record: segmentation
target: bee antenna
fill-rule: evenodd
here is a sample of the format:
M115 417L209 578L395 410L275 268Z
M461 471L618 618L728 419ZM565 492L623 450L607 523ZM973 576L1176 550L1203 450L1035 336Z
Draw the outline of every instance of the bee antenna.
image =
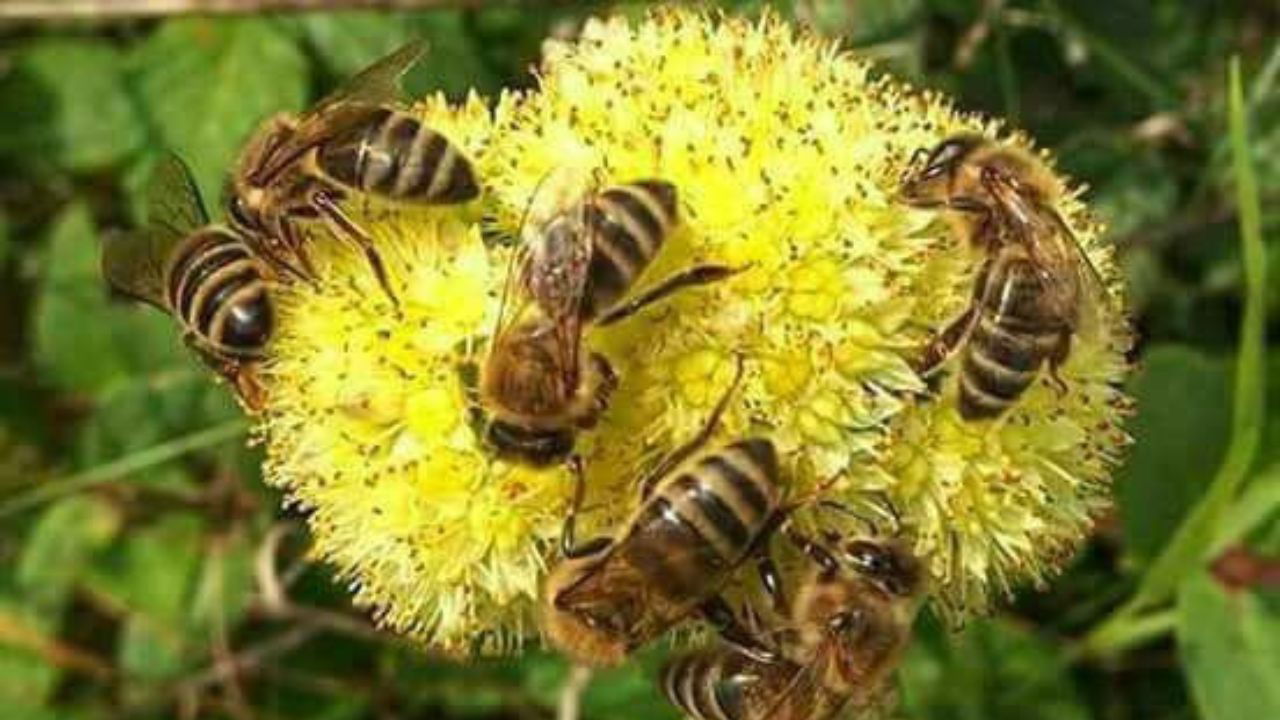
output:
M870 518L860 513L856 512L844 504L837 501L829 500L819 500L817 504L819 508L839 512L860 522L866 526L873 537L881 535L878 525Z

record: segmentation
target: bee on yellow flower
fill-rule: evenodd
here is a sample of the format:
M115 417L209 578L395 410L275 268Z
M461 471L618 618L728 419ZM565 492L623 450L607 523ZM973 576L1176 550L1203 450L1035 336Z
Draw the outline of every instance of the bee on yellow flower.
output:
M280 289L278 334L262 372L270 397L260 425L269 480L308 511L317 555L332 563L382 623L445 650L499 652L536 633L535 602L574 490L567 471L557 465L539 468L498 458L470 420L468 380L458 368L478 355L494 329L522 218L548 176L593 177L608 185L659 177L678 188L680 220L636 285L642 289L684 267L710 262L747 270L648 307L620 324L584 329L586 340L613 366L619 382L598 424L576 442L588 475L580 532L608 534L636 504L634 481L645 465L697 431L733 376L736 354L746 357L745 371L720 433L725 439L766 432L778 448L789 492L798 497L834 477L828 497L857 508L871 495L896 507L906 541L924 561L932 606L953 621L984 608L1017 586L1042 581L1062 566L1108 501L1110 474L1127 439L1118 424L1128 402L1116 389L1126 372L1127 335L1119 321L1095 342L1077 345L1059 371L1070 393L1038 379L999 421L974 423L959 416L954 372L931 388L912 366L933 333L968 305L980 257L940 214L901 203L898 188L914 152L962 131L996 138L997 124L955 111L944 98L872 76L869 65L770 17L754 22L665 9L636 24L618 19L589 22L577 41L549 43L536 90L503 95L492 108L475 96L457 107L431 97L414 109L472 159L483 190L475 206L411 209L354 201L352 209L375 239L400 305L392 306L363 259L338 243L316 243L318 287L299 282ZM1075 193L1067 191L1058 208L1122 308L1114 259ZM799 512L799 526L814 524L812 513Z

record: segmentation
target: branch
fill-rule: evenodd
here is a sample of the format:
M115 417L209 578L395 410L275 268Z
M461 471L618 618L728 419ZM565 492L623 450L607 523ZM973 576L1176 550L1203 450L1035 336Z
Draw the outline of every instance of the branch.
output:
M411 0L0 0L0 20L54 21L77 20L119 20L185 14L218 15L327 10L376 9L393 10L453 7L476 7L484 5L520 4L513 0Z

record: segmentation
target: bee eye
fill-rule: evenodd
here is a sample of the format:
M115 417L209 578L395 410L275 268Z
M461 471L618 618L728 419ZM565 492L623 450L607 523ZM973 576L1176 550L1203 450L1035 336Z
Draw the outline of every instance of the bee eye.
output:
M240 195L233 195L229 204L229 213L234 223L246 227L253 227L252 218L246 203Z

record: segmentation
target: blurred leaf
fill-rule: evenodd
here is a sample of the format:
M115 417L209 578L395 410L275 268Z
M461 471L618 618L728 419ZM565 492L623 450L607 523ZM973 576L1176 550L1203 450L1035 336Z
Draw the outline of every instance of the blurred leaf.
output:
M123 63L117 50L108 42L83 39L49 39L33 43L20 54L16 66L0 85L0 104L5 108L3 130L0 134L0 155L22 155L30 161L51 162L73 171L89 170L117 163L137 149L143 141L142 122L124 84Z
M436 11L411 14L407 20L409 27L429 43L428 55L406 77L406 88L417 95L438 90L444 92L452 98L461 99L471 88L487 94L496 93L502 85L482 60L481 49L464 22L464 11Z
M934 622L917 622L917 637L901 669L902 706L906 714L916 720L1085 720L1090 716L1079 697L1058 650L1033 634L1003 622L986 620L974 623L958 636L950 636Z
M43 512L25 543L15 577L18 590L45 621L45 629L56 628L73 586L86 565L91 554L113 538L119 527L120 517L108 506L90 497L70 497L55 503Z
M229 534L215 536L210 542L204 557L189 609L189 632L202 636L208 636L212 633L227 633L238 624L252 599L255 588L252 538L243 529Z
M190 367L120 383L101 395L93 412L83 424L77 438L77 464L81 467L91 467L156 446L187 434L235 420L240 414L229 389L214 382L202 368ZM134 474L128 480L137 483L157 482L179 466L172 461ZM244 452L241 443L226 443L231 452Z
M181 672L193 657L193 647L204 647L210 638L189 633L187 620L203 551L203 523L197 516L188 514L168 514L149 526L134 531L121 546L95 568L94 587L128 612L118 650L121 671L142 681L163 680Z
M107 287L99 272L99 246L87 208L77 203L61 214L52 228L45 260L44 280L37 294L32 322L34 360L46 383L68 392L94 392L121 377L143 375L164 367L189 364L191 359L182 357L177 340L178 332L171 318L154 310L110 303Z
M1238 720L1244 718L1280 718L1280 592L1231 591L1216 582L1208 572L1192 572L1181 585L1178 600L1179 619L1178 626L1180 653L1197 704L1204 720Z
M10 708L17 703L28 706L43 704L49 697L61 674L59 669L30 647L30 640L42 640L46 633L40 629L42 619L38 612L19 598L6 593L0 593L0 701L4 704L7 716Z
M648 720L675 720L680 714L666 701L657 685L658 674L668 655L661 645L642 652L622 667L597 671L583 696L582 705L584 715L591 720L629 720L633 718L644 718Z
M305 98L308 81L306 61L290 37L263 18L219 19L195 18L169 20L136 49L130 59L133 75L150 120L163 143L183 156L191 165L208 203L213 206L220 196L222 182L240 146L255 127L273 113L300 108Z
M107 506L91 498L76 497L66 499L46 509L35 523L23 547L13 580L15 586L8 592L0 593L0 697L33 705L42 704L52 692L62 670L36 648L48 648L59 633L72 589L93 554L109 542L119 528L119 517Z
M1143 360L1143 368L1131 387L1139 410L1129 426L1137 441L1118 476L1117 489L1127 552L1143 563L1149 561L1166 542L1190 507L1201 497L1222 459L1229 439L1230 407L1230 371L1226 360L1212 359L1192 349L1176 346L1154 347Z
M283 19L286 26L297 32L320 58L328 72L337 79L350 77L374 61L412 39L412 31L406 22L406 13L378 11L348 11L307 13Z

